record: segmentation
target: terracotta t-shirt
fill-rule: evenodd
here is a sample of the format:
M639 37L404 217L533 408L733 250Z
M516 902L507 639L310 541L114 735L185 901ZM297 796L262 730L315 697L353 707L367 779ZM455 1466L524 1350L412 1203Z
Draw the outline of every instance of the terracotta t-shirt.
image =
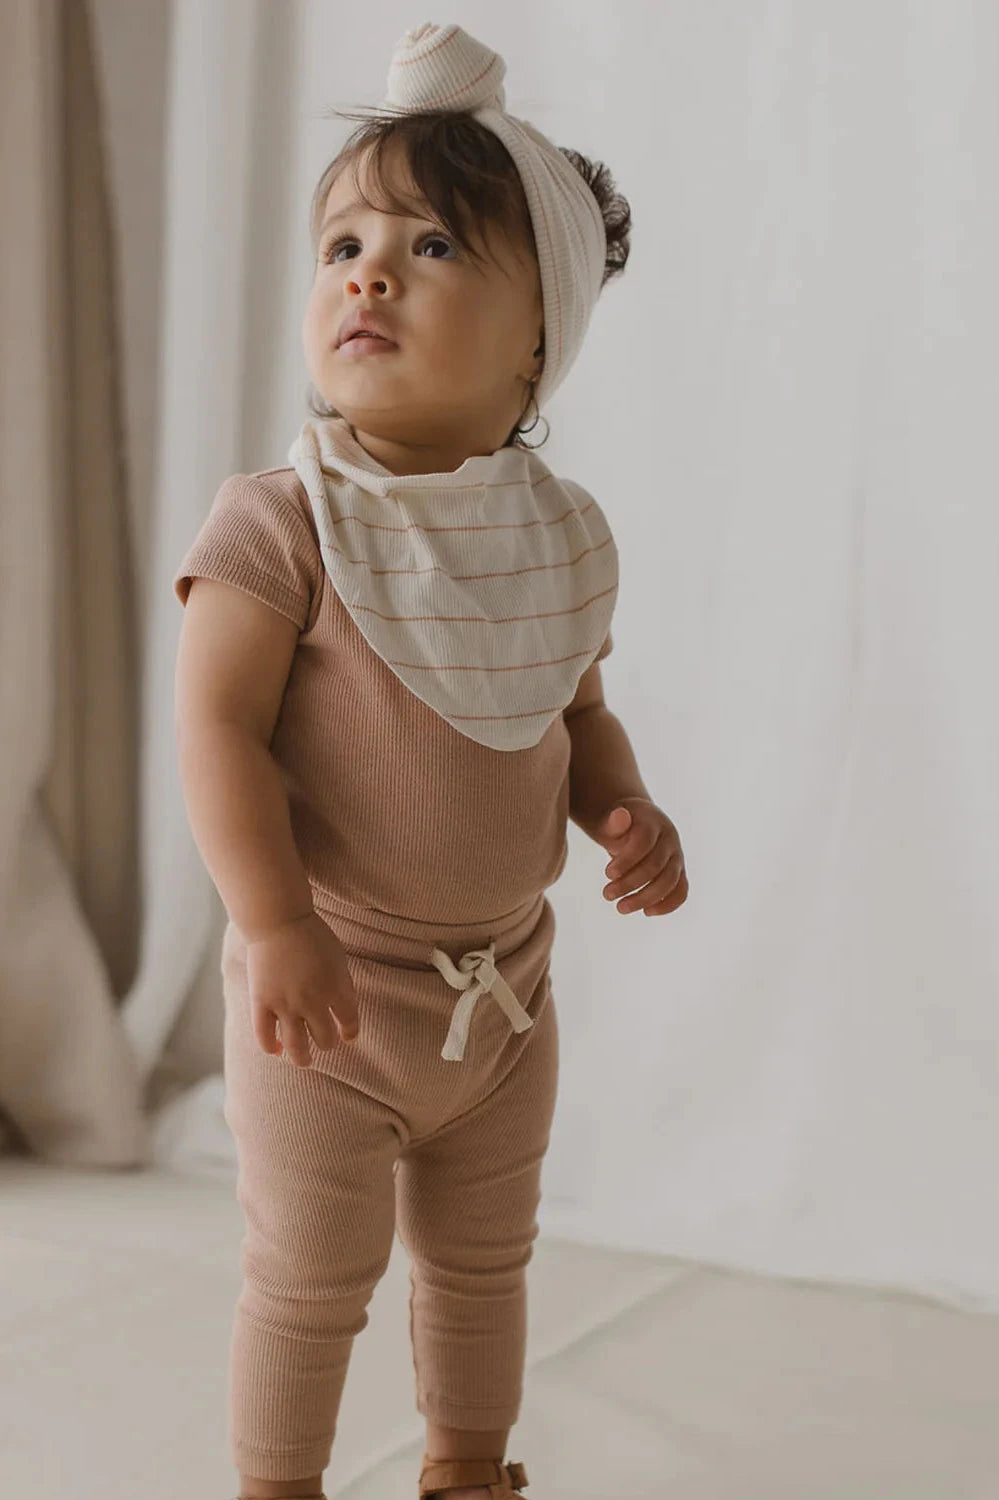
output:
M186 605L192 577L209 577L239 587L294 621L300 632L271 745L288 793L293 834L319 911L345 904L436 924L486 923L518 908L559 879L567 856L570 738L560 715L535 747L513 751L494 750L461 734L407 688L364 639L325 573L310 502L294 468L284 467L227 478L218 490L208 516L174 579L175 594ZM609 634L595 660L613 649Z

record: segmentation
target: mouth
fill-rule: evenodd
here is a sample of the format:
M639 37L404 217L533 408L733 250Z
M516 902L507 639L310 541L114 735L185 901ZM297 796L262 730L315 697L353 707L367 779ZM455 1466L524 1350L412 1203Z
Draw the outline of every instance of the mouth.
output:
M337 346L339 353L349 355L353 357L398 351L399 345L378 335L363 332L355 334Z

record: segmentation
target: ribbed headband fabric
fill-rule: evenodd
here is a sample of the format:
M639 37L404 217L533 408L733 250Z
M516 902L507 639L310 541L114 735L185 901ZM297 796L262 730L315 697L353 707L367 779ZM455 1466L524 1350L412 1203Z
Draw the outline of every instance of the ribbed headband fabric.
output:
M507 69L503 58L457 25L426 22L406 32L394 48L388 72L387 93L379 107L389 112L467 111L501 140L517 167L524 189L535 237L542 290L545 328L544 364L534 395L540 410L560 386L579 353L602 282L606 256L606 231L599 204L584 179L550 140L528 122L506 113L503 80Z

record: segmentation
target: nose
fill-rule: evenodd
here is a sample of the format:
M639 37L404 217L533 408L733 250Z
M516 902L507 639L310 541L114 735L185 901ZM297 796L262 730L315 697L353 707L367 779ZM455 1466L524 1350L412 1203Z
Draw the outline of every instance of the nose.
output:
M366 291L383 296L390 288L398 289L398 279L392 257L394 252L389 248L372 246L364 249L361 255L353 259L345 285L348 291L362 293Z
M367 286L372 292L383 294L387 289L387 281L384 275L364 275L359 277L355 276L348 278L346 285L348 290L353 292L362 293Z

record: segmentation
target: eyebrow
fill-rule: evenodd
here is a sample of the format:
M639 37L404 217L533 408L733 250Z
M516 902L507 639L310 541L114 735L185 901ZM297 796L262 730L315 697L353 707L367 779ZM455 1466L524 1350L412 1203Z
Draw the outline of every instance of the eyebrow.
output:
M372 207L363 200L355 198L343 208L326 218L319 228L316 238L321 238L328 228L344 219L349 218L357 212ZM412 216L429 219L433 218L432 213L428 213ZM428 211L431 205L427 204Z

